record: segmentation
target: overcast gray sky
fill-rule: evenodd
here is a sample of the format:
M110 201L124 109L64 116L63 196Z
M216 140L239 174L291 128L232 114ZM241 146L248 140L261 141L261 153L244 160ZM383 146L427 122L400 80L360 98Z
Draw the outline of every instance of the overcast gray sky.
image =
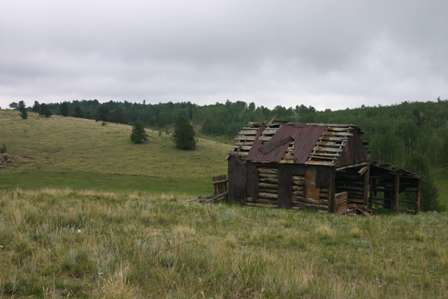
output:
M252 101L259 105L312 105L318 109L355 107L362 105L391 104L406 100L431 100L439 97L448 98L448 0L406 0L400 1L332 0L272 0L163 0L158 1L142 0L1 0L0 5L0 106L4 107L13 100L24 99L30 103L34 99L51 101L96 98L102 101L113 99L156 102L188 100L201 104L229 100Z

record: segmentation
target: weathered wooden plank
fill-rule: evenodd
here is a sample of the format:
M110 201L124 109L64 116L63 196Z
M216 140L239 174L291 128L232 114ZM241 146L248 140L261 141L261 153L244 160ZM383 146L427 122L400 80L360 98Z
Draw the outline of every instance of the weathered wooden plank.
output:
M257 168L258 172L262 174L278 174L278 170L277 169L267 168Z
M269 188L278 189L278 184L266 183L262 183L261 181L258 185L260 186L258 187L265 188Z
M272 183L276 183L277 185L278 181L278 177L273 177L259 176L259 181L261 182Z
M239 141L241 142L237 142L233 145L236 146L253 146L254 142L252 141Z
M338 157L343 150L344 149L338 148L325 147L319 146L315 146L313 150L315 152L324 152L337 153Z
M327 136L325 135L321 137L320 138L319 140L323 141L326 142L324 141L340 142L342 143L348 140L348 137L343 137L331 136Z
M236 151L237 150L244 151L250 151L252 147L253 146L241 145L237 145L239 146L235 146Z
M299 184L299 185L304 183L305 180L302 178L303 179L298 179L294 178L292 179L293 183L298 184Z
M258 173L260 179L264 179L262 180L269 179L278 181L278 175L276 174L270 174L262 173Z
M247 151L235 151L237 152L239 156L245 157L248 156L249 152Z
M328 131L324 133L326 136L343 137L350 137L354 135L352 133L344 132L332 132Z
M307 165L317 165L330 166L334 166L334 162L332 161L319 161L313 160L309 160L304 163Z
M249 136L253 136L257 135L258 130L254 129L247 129L245 130L240 130L239 133L241 135Z
M302 184L306 181L305 180L302 176L302 178L296 178L292 177L292 181L297 184Z
M244 126L246 127L242 127L241 130L255 130L253 129L258 130L258 127L252 126Z
M327 147L337 148L341 148L342 147L342 143L332 142L326 141L328 142L323 141L319 141L315 144L318 146Z
M350 127L328 127L328 129L326 130L337 132L349 132L353 129Z
M318 160L332 161L336 160L337 157L331 156L332 157L322 155L320 154L311 154L309 158L311 159Z
M333 153L325 152L317 150L313 150L312 155L315 155L327 157L332 157L336 158L340 157L340 154L338 153Z
M241 135L237 135L234 139L238 141L239 140L246 141L244 140L248 141L252 141L256 140L256 136Z
M278 130L278 128L267 128L263 130L262 134L265 135L274 135Z
M272 138L272 136L261 136L259 139L262 141L267 142L271 140Z
M278 194L263 192L259 192L259 197L265 198L278 199Z

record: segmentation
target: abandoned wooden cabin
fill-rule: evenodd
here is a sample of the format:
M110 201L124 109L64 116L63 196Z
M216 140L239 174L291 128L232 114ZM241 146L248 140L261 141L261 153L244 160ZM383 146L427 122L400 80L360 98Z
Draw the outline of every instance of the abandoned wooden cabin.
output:
M382 208L408 212L417 212L420 207L420 180L418 176L408 171L390 166L369 161L367 145L362 139L362 132L359 127L349 124L330 124L273 122L269 124L259 123L252 123L240 130L234 147L228 158L228 196L230 200L235 200L248 205L264 205L288 208L314 208L331 212L343 212L348 208L357 209L368 208L373 209Z

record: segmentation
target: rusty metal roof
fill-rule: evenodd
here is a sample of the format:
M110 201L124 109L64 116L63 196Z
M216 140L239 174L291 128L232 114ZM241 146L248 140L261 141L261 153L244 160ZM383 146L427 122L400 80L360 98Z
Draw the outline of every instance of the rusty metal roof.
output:
M250 123L247 127L242 128L235 140L236 140L235 146L232 154L238 155L242 159L262 163L285 163L302 164L325 165L331 166L348 164L367 160L367 150L364 149L360 137L362 133L358 127L350 124L293 123L279 123L275 122L271 124Z

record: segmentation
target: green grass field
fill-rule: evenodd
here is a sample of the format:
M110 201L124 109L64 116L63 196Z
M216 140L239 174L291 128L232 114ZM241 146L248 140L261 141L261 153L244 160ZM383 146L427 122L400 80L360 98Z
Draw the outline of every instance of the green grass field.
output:
M134 145L130 143L129 137L131 129L128 125L109 124L103 126L98 122L90 120L56 116L46 119L30 113L28 120L22 120L16 111L0 111L0 144L6 144L9 153L17 157L14 167L0 170L0 188L19 188L32 189L50 187L66 187L76 189L88 189L118 191L137 191L170 192L193 194L211 193L211 176L226 174L226 158L230 145L202 138L198 138L198 147L196 151L182 151L175 149L170 136L163 135L159 137L155 131L149 131L149 143L144 145Z
M448 240L446 214L428 213L409 215L362 217L344 217L323 213L243 207L236 205L207 205L174 196L157 196L144 193L101 193L90 191L52 190L30 191L0 191L0 294L13 297L78 298L362 298L445 298L448 291Z
M0 111L0 145L4 143L16 160L13 166L0 170L0 297L77 298L421 298L445 298L448 293L448 213L421 213L417 215L384 215L369 217L345 217L322 213L262 208L253 208L227 204L210 205L197 203L194 199L197 195L211 193L211 176L226 173L226 157L231 145L200 138L197 151L176 151L169 136L150 131L150 144L134 145L129 142L130 126L111 124L104 126L91 120L57 117L45 119L32 114L26 122L20 119L17 112ZM442 202L448 203L448 175L446 170L439 170L435 176Z

